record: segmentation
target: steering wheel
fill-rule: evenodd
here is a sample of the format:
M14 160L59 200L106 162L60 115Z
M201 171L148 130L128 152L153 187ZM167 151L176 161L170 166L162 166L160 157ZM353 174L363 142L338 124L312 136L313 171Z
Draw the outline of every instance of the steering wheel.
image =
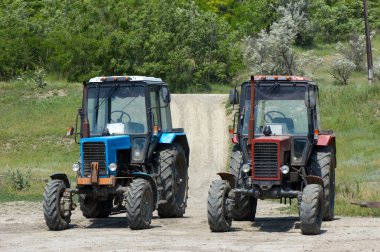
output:
M275 113L279 114L284 118L286 118L285 114L279 111L271 110L273 111L269 111L264 114L264 121L267 123L271 123L273 120L273 116L269 115ZM266 119L270 119L270 121L269 121Z
M127 123L131 121L131 118L129 114L123 111L119 110L114 110L116 111L112 111L111 114L111 122L116 123L121 123L122 121L123 116L125 115L128 119L129 120L125 123ZM120 115L116 120L116 121L112 119L112 114L114 114L115 113L120 113Z

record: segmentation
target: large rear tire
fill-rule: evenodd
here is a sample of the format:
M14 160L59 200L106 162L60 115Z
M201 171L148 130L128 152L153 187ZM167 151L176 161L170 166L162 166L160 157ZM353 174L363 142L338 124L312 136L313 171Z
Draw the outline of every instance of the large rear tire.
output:
M257 199L253 197L250 197L246 195L241 195L239 202L235 203L233 210L233 219L239 221L254 221L256 213L257 205ZM237 187L239 187L243 184L241 172L241 168L244 162L243 159L243 154L239 145L235 145L233 148L230 161L230 173L234 175L237 180Z
M323 199L323 190L321 185L315 184L310 184L305 187L302 194L302 201L300 207L300 222L301 230L302 234L307 235L315 235L320 233L321 223L322 223Z
M208 203L207 207L208 215L208 221L211 231L216 232L225 232L229 231L231 226L232 220L229 216L228 211L228 204L227 202L228 198L228 194L231 189L230 185L226 181L220 180L216 180L212 182L212 183L209 189L208 196Z
M187 204L188 193L188 165L184 150L180 144L174 144L166 146L158 150L155 161L157 169L160 175L158 179L158 185L164 189L161 195L161 202L158 206L158 215L163 218L172 218L181 217L184 215Z
M129 186L125 196L126 212L129 227L133 230L148 229L150 225L154 208L153 205L153 194L151 186L149 182L145 179L137 178Z
M334 153L331 147L324 147L313 151L310 157L310 166L312 175L320 176L323 181L324 201L323 206L324 204L323 211L323 221L330 221L334 219L335 192L335 169L332 162Z
M112 212L113 204L113 199L111 198L105 201L99 201L85 194L80 194L79 196L80 210L81 210L84 217L89 218L105 218L109 217L110 213Z
M68 229L70 221L71 215L71 210L64 210L63 204L65 204L63 196L64 193L67 188L63 181L59 180L53 180L49 182L45 188L43 198L43 208L44 216L46 224L50 230L55 230L55 231Z

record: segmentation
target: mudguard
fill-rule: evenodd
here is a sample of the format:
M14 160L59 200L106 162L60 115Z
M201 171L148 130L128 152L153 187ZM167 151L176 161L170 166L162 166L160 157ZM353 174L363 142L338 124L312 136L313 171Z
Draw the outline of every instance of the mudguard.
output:
M185 153L188 165L189 163L189 159L190 151L188 143L186 134L182 132L164 132L163 134L162 132L159 142L159 144L166 144L177 143L181 145L185 152Z
M234 189L236 186L236 179L234 175L230 173L224 172L220 172L216 174L220 176L222 180L228 181L231 187L231 189Z
M150 185L151 185L153 194L154 208L156 209L158 201L158 199L157 186L155 181L149 174L141 172L135 172L131 174L136 178L141 178L146 180L149 181Z
M324 185L323 182L322 178L318 176L314 176L310 175L308 176L306 176L306 180L308 184L317 184L322 186L322 189Z
M333 141L335 141L335 136L331 135L319 135L318 138L318 140L316 144L318 146L326 146L331 145L329 144Z
M53 180L62 180L68 189L69 187L70 189L70 182L66 174L62 173L56 173L54 174L53 174L49 177Z

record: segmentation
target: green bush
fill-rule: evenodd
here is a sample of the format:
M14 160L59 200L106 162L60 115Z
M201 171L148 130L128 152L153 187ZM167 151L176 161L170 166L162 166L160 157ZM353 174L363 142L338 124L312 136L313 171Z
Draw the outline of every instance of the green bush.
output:
M7 176L9 182L12 188L13 189L19 191L24 191L31 187L31 171L30 169L24 173L21 170L17 169L15 171L13 170L9 170Z
M333 59L331 62L331 67L329 71L329 72L332 76L337 82L337 84L342 85L347 85L348 81L356 67L354 63L345 57L341 55L337 54Z

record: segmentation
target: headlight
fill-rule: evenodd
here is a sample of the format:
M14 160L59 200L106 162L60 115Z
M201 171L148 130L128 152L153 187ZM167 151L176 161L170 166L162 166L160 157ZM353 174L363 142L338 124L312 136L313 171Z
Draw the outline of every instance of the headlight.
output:
M287 165L283 165L283 167L282 165L280 169L283 174L288 174L290 170L289 166Z
M133 142L132 153L132 157L133 161L142 161L144 158L144 150L146 139L144 138L135 138Z
M118 166L114 163L110 163L112 164L109 164L108 169L109 167L109 170L113 172L116 171L117 167Z
M72 168L74 172L78 172L80 168L80 165L78 163L74 163L76 164L73 164Z
M246 173L247 173L251 170L251 166L248 164L244 164L242 167L242 171Z

